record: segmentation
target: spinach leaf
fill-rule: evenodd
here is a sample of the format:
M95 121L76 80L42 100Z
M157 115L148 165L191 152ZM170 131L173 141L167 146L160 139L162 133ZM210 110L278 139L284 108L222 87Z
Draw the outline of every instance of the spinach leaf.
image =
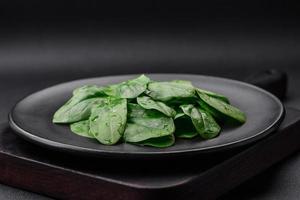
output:
M228 98L226 96L213 92L198 88L196 88L197 93L203 93L211 97L213 97L222 101L228 104L230 104L230 102Z
M196 137L198 135L197 131L194 126L190 118L191 117L189 117L183 113L180 113L180 116L177 116L177 117L174 121L176 129L174 134L175 134L176 137L183 138L187 138L187 139Z
M145 141L144 145L149 145L154 144L154 140L148 140L151 139L158 138L172 135L175 130L174 122L173 122L172 118L167 117L163 114L155 110L147 110L136 104L128 104L128 119L127 126L124 133L124 139L126 142L143 144ZM167 145L163 147L172 145L173 143L169 142L167 143L159 142L162 145ZM158 142L156 143L158 146Z
M246 114L239 110L239 109L220 100L209 96L203 93L198 92L198 95L203 102L202 101L202 106L205 103L214 109L211 109L211 110L215 109L215 111L213 111L215 114L220 116L220 114L225 116L237 122L241 123L245 123L246 119ZM200 103L201 105L201 100Z
M138 77L138 78L124 82L106 87L104 90L105 94L119 98L135 98L141 94L147 89L147 85L150 81L150 80L147 76L143 75L142 75Z
M90 135L89 128L89 120L84 120L82 121L76 122L70 125L70 127L71 131L81 136L90 138L94 138L94 137L91 133Z
M70 123L77 122L79 121L88 119L91 113L91 110L94 105L101 105L105 103L106 99L106 98L101 97L93 98L82 99L80 102L76 97L77 97L76 93L67 103L54 113L53 122L56 123ZM80 93L80 97L84 96Z
M176 116L175 114L174 120L175 120L184 116L185 115L182 111L180 112L177 111Z
M221 94L206 90L200 88L196 88L195 86L195 90L198 92L200 92L212 97L216 98L225 102L229 104L230 104L229 99L225 96ZM182 80L173 80L175 81L171 81L174 82L184 84L191 86L192 86L192 83L190 81ZM189 99L187 100L191 100L193 99Z
M141 97L137 97L137 103L145 109L153 109L165 114L166 116L170 117L174 117L176 115L176 111L172 108L168 106L164 103L159 101L155 101L149 97L147 96L143 96Z
M86 85L81 87L74 89L73 91L73 95L74 99L72 99L73 102L71 103L75 103L77 101L81 101L81 100L93 97L99 97L106 96L103 90L105 89L103 87L99 87L95 85Z
M195 128L202 138L206 139L210 139L216 137L219 133L221 129L220 127L211 115L207 112L201 109L196 107L193 105L182 105L181 107L184 113L190 117Z
M103 90L104 89L93 85L92 86L88 85L75 89L73 92L73 96L61 107L56 111L53 117L53 122L56 123L70 123L78 121L82 119L82 117L79 117L80 113L74 113L78 110L83 109L83 107L85 107L91 102L89 101L88 101L79 105L78 108L74 109L73 107L74 107L81 102L87 99L96 97L100 97L104 95ZM84 113L84 117L86 117L85 115Z
M162 137L154 138L153 138L143 141L137 144L139 144L143 146L150 146L154 147L163 148L171 146L175 143L175 138L173 134L165 136Z
M172 81L170 82L150 82L148 85L148 89L146 92L149 96L156 100L164 101L168 101L174 99L184 98L193 97L195 96L195 90L193 86L190 82L182 81Z
M89 119L90 123L90 132L99 142L103 144L110 145L117 143L122 136L124 132L126 124L127 116L127 103L126 99L118 99L110 97L105 105L101 105L93 108L92 113Z
M195 95L193 97L179 98L174 98L170 100L165 102L167 105L173 108L175 107L179 107L180 105L189 104L196 104L199 99L199 97Z
M221 114L223 113L221 113L214 108L210 106L202 100L200 98L197 102L203 110L204 110L210 114L219 122L223 122L224 120L224 115Z
M146 111L148 111L139 105L135 103L129 103L127 104L128 114L128 121L130 121L130 119L136 119L134 118L144 117L142 116L147 115Z

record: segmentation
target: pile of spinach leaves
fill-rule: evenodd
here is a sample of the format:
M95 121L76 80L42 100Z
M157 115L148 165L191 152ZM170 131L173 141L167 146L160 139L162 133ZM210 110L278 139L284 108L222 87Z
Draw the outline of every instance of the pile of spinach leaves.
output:
M117 84L104 87L92 86L85 86L78 88L73 91L73 96L60 108L55 113L53 117L53 123L70 124L71 131L81 136L93 138L106 145L112 145L121 141L131 143L156 147L167 147L175 144L175 138L185 138L189 139L199 136L203 139L210 139L218 136L221 130L219 123L228 122L234 122L238 124L242 124L246 121L246 117L244 113L234 106L230 105L228 98L223 95L195 87L189 81L179 80L164 82L151 81L147 76L141 74L138 78Z

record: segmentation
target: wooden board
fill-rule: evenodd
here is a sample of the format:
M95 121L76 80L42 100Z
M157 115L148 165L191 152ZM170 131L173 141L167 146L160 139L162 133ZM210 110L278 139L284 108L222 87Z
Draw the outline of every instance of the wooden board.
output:
M192 157L185 160L174 160L166 162L150 161L146 159L142 162L136 161L128 161L124 162L105 159L86 158L47 150L22 140L11 131L6 122L0 125L0 182L60 199L101 199L108 200L162 199L208 199L213 199L223 194L246 180L259 173L286 157L300 148L300 135L298 131L300 127L300 111L292 109L287 109L286 117L279 131L260 141L245 148L219 154L211 154L200 157Z

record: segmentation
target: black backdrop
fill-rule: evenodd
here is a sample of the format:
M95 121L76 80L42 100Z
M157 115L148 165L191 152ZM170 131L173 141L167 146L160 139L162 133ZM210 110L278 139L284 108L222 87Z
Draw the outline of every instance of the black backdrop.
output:
M165 16L169 17L178 16L225 17L223 16L246 17L294 17L299 15L299 4L297 0L290 1L282 0L247 0L243 1L233 0L188 1L176 0L167 0L163 1L157 0L150 0L146 1L132 0L127 1L117 0L104 1L92 0L65 0L61 1L57 0L52 1L48 0L43 1L35 0L17 1L19 0L5 0L0 3L2 16L14 17L37 18L45 17L54 18L93 18L133 16L137 17L144 16Z

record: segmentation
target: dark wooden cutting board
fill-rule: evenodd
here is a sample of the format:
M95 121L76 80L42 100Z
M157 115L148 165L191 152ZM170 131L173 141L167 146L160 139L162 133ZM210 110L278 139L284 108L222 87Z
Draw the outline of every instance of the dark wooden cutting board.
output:
M6 122L1 124L0 145L0 179L2 183L61 199L98 199L111 200L124 199L128 200L143 199L191 199L213 199L219 196L286 157L300 148L300 135L298 131L300 127L300 111L293 109L287 109L286 117L279 130L263 140L244 148L221 154L210 154L206 156L189 158L185 160L162 162L151 161L147 162L127 161L123 163L119 161L85 158L43 149L19 138L8 126Z

